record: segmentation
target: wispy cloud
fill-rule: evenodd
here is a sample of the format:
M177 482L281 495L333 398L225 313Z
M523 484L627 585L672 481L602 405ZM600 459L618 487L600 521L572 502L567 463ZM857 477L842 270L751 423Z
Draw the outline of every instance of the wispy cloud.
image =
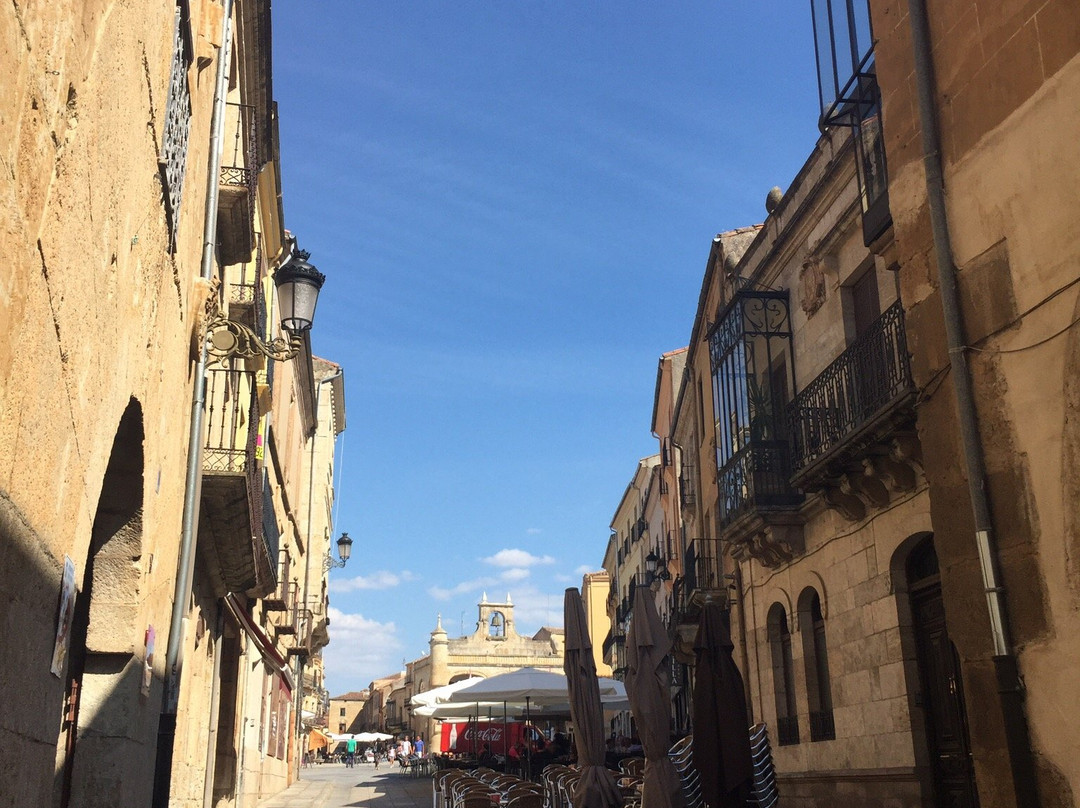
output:
M498 579L489 577L483 577L462 582L452 587L433 586L428 588L428 594L436 600L445 601L457 596L472 593L477 593L487 587L495 586L499 583Z
M596 572L600 570L594 566L586 565L582 565L573 570L577 575L582 576L591 572Z
M400 669L400 652L403 647L397 636L397 630L394 622L381 623L357 613L346 613L332 607L328 610L330 642L324 652L327 674L332 686L337 682L348 682L347 689L359 689L374 679Z
M486 563L494 566L512 568L526 568L538 565L554 564L555 559L549 556L536 556L524 550L518 549L502 549L493 555L482 559Z
M529 577L531 573L527 568L514 567L505 570L500 574L500 578L506 582L514 582L523 580Z
M369 575L342 580L334 580L330 582L329 587L330 591L339 592L347 592L363 590L384 590L397 587L402 583L416 580L417 576L408 570L397 573L383 570L374 572Z
M542 533L542 529L533 527L527 529L526 532L527 535L538 535Z

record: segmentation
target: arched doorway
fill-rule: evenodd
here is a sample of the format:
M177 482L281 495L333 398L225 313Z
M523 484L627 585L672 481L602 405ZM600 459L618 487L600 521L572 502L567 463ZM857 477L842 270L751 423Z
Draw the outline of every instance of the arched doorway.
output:
M67 684L53 805L116 806L146 804L150 790L139 785L149 772L136 769L139 760L150 760L147 750L154 733L147 723L157 718L143 690L142 642L145 626L136 625L142 575L144 430L141 406L133 398L118 425L95 514L85 568L75 604L66 677Z
M905 574L916 650L925 726L925 738L936 804L967 808L977 808L978 800L974 779L959 657L947 631L938 562L932 536L922 538L911 550L906 559Z

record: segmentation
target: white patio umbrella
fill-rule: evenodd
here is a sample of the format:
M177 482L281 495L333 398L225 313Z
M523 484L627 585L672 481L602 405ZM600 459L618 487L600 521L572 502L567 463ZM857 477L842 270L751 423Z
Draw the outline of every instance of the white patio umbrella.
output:
M452 703L477 702L492 702L523 703L529 707L536 706L568 704L569 699L566 675L541 669L527 667L483 679L449 694L448 701ZM599 682L601 696L619 696L625 700L625 688L622 683L612 679L601 678Z
M385 740L389 740L393 738L393 736L388 734L377 732L362 732L354 736L354 739L363 743L368 743Z
M448 702L414 707L412 714L419 717L436 719L461 718L476 716L484 716L497 713L502 716L505 702L482 702L452 703Z
M448 701L450 695L456 691L482 680L482 677L472 677L416 694L410 700L410 704L415 708L422 708L444 703Z

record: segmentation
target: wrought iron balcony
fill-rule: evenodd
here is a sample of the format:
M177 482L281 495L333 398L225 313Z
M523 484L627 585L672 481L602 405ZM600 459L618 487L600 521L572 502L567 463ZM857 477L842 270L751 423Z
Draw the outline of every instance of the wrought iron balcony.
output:
M694 504L696 499L693 473L692 467L684 463L679 478L679 484L680 504L683 509L690 509Z
M712 538L697 538L690 542L684 556L683 573L674 583L672 593L675 614L681 623L696 623L705 600L709 598L718 599L725 608L728 597L726 589L727 580L723 575L720 540Z
M915 392L907 347L902 306L899 301L888 308L870 328L797 395L789 412L793 437L794 466L793 483L809 491L823 490L827 503L854 521L863 518L870 508L888 505L892 491L911 490L916 484L921 455L914 429L914 408Z
M199 533L199 551L206 560L220 594L227 592L247 592L256 596L271 593L275 583L277 544L276 518L269 518L273 505L267 503L262 472L256 458L259 415L255 395L253 374L215 368L207 373L206 404L206 429L203 453L203 473ZM275 547L268 546L265 530L270 522L275 527L268 539Z
M254 215L259 166L256 135L256 108L252 105L228 103L226 107L225 135L220 176L218 214L218 233L221 264L230 265L249 260L254 247Z
M288 548L280 548L277 577L277 584L274 590L263 598L264 606L267 611L284 611L290 609L289 590L290 580L289 580L291 564Z
M746 513L770 510L790 510L798 507L803 499L803 494L791 486L790 446L785 439L755 440L751 439L729 457L718 473L719 504L721 526L728 525Z
M798 508L803 494L790 486L790 453L783 412L789 390L793 389L791 320L787 292L743 289L737 291L708 335L713 388L714 425L720 525L725 527L746 514Z
M796 397L791 410L791 425L794 438L794 466L798 471L826 457L898 401L914 393L902 306L898 301L887 309L860 339L851 345L802 391Z

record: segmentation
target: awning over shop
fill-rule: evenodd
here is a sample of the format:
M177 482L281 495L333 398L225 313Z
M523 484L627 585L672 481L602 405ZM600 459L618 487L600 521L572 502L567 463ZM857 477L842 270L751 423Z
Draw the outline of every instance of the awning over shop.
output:
M253 641L263 659L273 670L279 674L286 688L291 694L293 687L292 674L285 659L277 650L274 645L243 607L234 594L229 593L223 599L229 610L243 630Z
M329 746L332 742L330 737L318 729L312 729L309 734L308 739L308 750L315 750Z

